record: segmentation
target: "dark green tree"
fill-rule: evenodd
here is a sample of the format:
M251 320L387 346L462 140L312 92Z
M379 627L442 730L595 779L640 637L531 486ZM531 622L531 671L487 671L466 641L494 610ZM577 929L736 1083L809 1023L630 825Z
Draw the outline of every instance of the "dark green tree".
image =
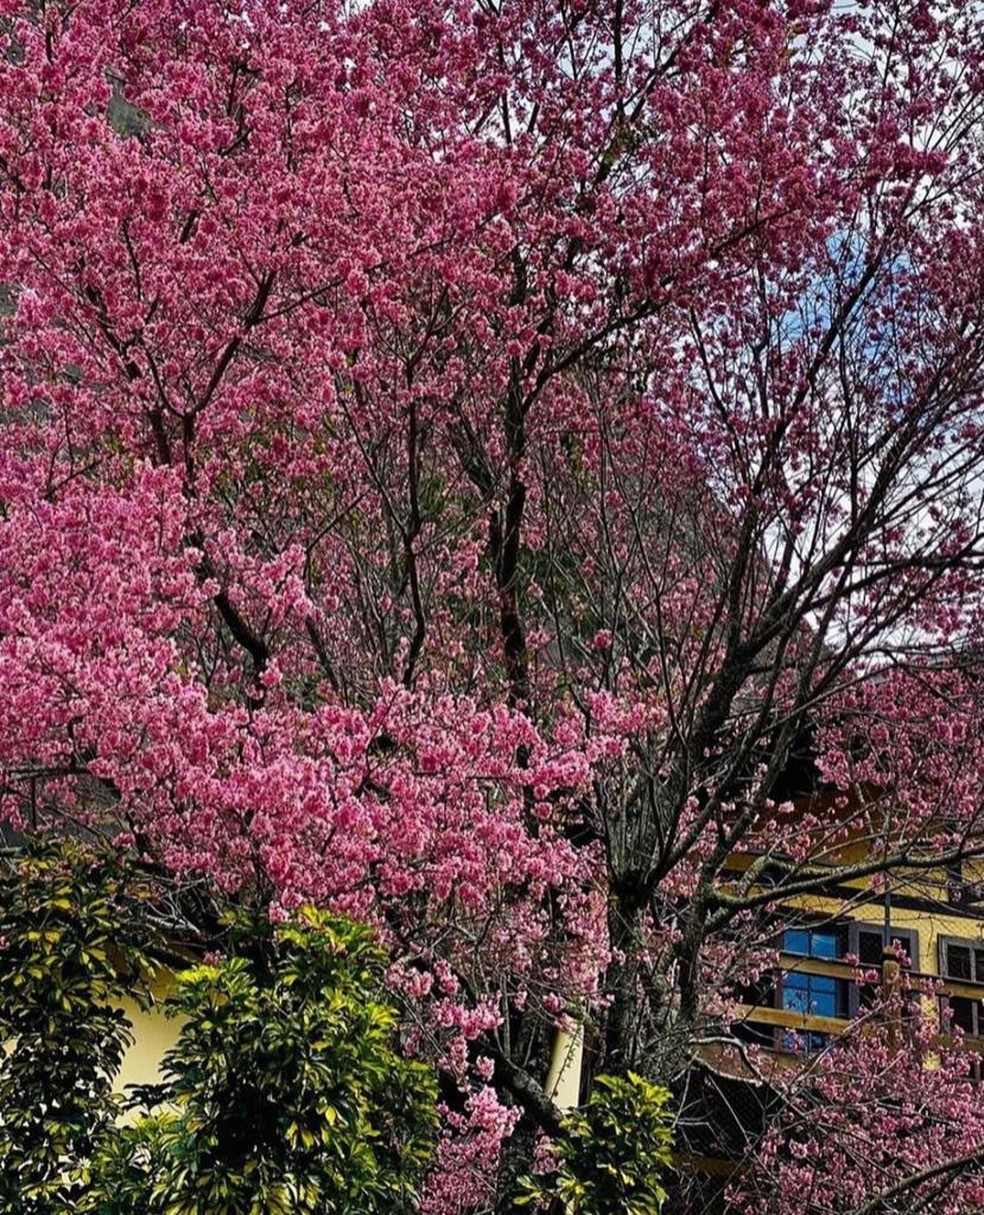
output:
M3 1215L60 1215L76 1208L87 1188L90 1161L107 1135L113 1133L121 1106L112 1083L131 1038L130 1025L119 1004L124 989L139 1001L147 1001L149 973L134 916L125 909L135 902L128 875L112 854L43 838L5 855L0 866L0 1044L0 1209Z
M556 1199L568 1215L659 1215L668 1194L663 1184L672 1166L671 1092L631 1072L624 1077L602 1075L595 1079L593 1091L585 1106L571 1113L562 1123L562 1132L553 1145L555 1168L535 1181L527 1180L525 1201L545 1206Z
M276 927L266 949L253 937L249 956L234 956L183 973L166 1010L183 1021L177 1043L164 1060L165 1083L155 1096L163 1112L122 1130L105 1151L93 1186L94 1209L102 1215L331 1215L391 1215L413 1209L436 1133L436 1086L431 1068L405 1057L398 1042L398 1012L382 991L385 957L368 928L348 920L308 911L297 921Z
M149 1003L147 892L118 857L41 839L7 855L0 871L0 1082L0 1215L360 1215L396 1215L412 1208L436 1138L436 1083L432 1069L405 1056L399 1041L399 1012L382 985L386 958L368 927L313 911L273 928L263 916L228 915L226 955L178 975L164 1011L180 1020L179 1040L163 1061L164 1084L137 1089L128 1102L114 1092L114 1080L133 1033L119 1003L128 995ZM119 1120L127 1110L138 1117L127 1125Z

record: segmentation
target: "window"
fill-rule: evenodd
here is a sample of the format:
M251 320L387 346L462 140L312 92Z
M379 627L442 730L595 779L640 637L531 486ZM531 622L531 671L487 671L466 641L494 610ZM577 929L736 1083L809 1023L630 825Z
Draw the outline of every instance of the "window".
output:
M838 1018L846 1017L848 996L846 980L829 977L792 972L783 974L781 990L782 1009L795 1013ZM822 1048L830 1038L827 1033L809 1032L794 1033L785 1030L782 1037L783 1048L789 1050L804 1050L809 1053Z
M762 978L741 993L742 1003L789 1012L791 1021L803 1015L848 1020L874 1004L880 990L880 973L886 950L898 945L913 967L918 965L918 935L913 931L886 925L849 921L832 922L828 920L794 924L782 930L780 944L786 967ZM738 1039L789 1051L811 1052L824 1048L831 1034L814 1030L795 1032L791 1029L774 1027L774 1018L759 1021L751 1013L745 1021L732 1025L732 1031ZM862 969L879 971L878 982L858 984L854 967L844 963L847 956L856 957ZM984 983L984 942L980 946L982 979ZM982 1011L981 1030L984 1035L984 1015ZM911 1011L918 1016L917 1002Z
M842 926L825 926L823 927L807 927L787 929L783 932L782 947L784 952L801 956L821 959L838 960L844 952L843 944L844 934Z
M817 962L842 962L846 956L856 957L861 967L880 971L886 951L893 946L900 947L912 966L918 962L918 937L914 931L883 925L851 921L832 924L828 922L787 928L782 935L782 950L786 954ZM808 973L813 968L805 966L801 970L794 967L781 973L778 1006L793 1013L844 1019L852 1018L874 1004L879 991L879 983L858 984L852 975ZM813 1051L822 1048L829 1039L829 1034L812 1032L798 1034L782 1031L781 1049Z
M829 1017L845 1017L847 1013L847 1004L844 980L823 976L792 972L784 974L782 981L782 1006L786 1011Z
M779 994L780 1008L794 1013L837 1018L847 1018L849 1003L849 982L844 978L792 970L782 973ZM839 961L845 952L847 926L825 924L785 929L781 946L784 953L821 961ZM782 1031L781 1049L813 1052L823 1048L829 1038L827 1033Z
M881 968L886 952L894 946L900 946L911 968L918 967L918 938L915 932L890 925L879 925L860 923L851 923L848 937L848 952L858 958L859 965L866 970ZM877 983L853 984L850 1007L852 1016L872 1006L877 998L879 987Z
M984 901L984 887L979 862L956 861L947 867L947 898L951 905L968 908L979 907Z
M849 953L857 956L860 965L866 968L881 966L885 952L895 945L900 946L908 959L910 965L914 968L918 965L918 940L916 932L898 928L893 925L879 925L855 922L850 925L848 937Z
M940 956L940 972L943 977L962 983L984 983L984 942L947 937L941 937L939 942ZM984 1036L984 1011L981 998L975 998L952 995L943 999L944 1011L948 1012L951 1025L974 1037Z

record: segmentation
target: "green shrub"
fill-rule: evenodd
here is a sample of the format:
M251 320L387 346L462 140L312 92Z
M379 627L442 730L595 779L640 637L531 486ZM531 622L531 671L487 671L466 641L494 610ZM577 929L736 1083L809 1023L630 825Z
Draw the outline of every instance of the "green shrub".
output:
M545 1202L559 1198L567 1215L659 1215L667 1194L660 1180L671 1165L672 1134L669 1124L670 1092L630 1072L626 1077L598 1076L588 1103L568 1116L562 1124L563 1134L553 1146L556 1162L555 1170L526 1184L525 1202Z
M113 1081L131 1038L130 1024L118 1005L124 989L146 1002L148 970L126 905L130 901L126 874L112 855L88 851L79 845L40 838L24 849L6 855L0 865L0 1087L0 1212L21 1215L57 1215L75 1209L87 1187L89 1163L105 1137L114 1130L121 1103L113 1093Z
M177 1043L163 1059L163 1083L140 1090L129 1104L148 1106L131 1126L119 1124L125 1104L112 1088L132 1031L118 1004L127 995L149 1001L141 906L118 858L87 852L78 845L41 840L6 858L0 877L0 1215L364 1215L397 1215L412 1208L436 1138L436 1080L431 1068L406 1058L400 1048L398 1013L382 986L385 958L367 927L312 911L277 927L232 916L229 957L180 974L164 1012L181 1020Z
M165 1083L158 1095L164 1113L121 1132L130 1154L115 1145L104 1155L99 1179L100 1215L159 1213L169 1215L388 1215L412 1209L436 1134L436 1083L430 1068L406 1058L399 1048L397 1011L382 995L384 956L368 929L349 920L308 911L299 921L276 928L269 957L234 957L183 973L165 1009L183 1020L177 1043L164 1059ZM117 1205L121 1184L140 1201L128 1208Z

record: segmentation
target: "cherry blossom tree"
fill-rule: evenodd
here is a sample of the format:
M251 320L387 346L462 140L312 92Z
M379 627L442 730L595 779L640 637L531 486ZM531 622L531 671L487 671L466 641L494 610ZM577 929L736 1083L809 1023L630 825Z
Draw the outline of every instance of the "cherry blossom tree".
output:
M810 1215L835 1211L863 1215L906 1215L910 1212L937 1212L942 1215L979 1210L984 1202L984 1128L974 1075L980 1057L962 1049L960 1037L941 1048L935 1016L914 1023L905 1017L905 1001L915 994L899 990L858 1026L810 1064L809 1083L795 1082L761 1144L756 1165L737 1180L731 1206L758 1215L789 1210L795 1193L800 1209Z
M541 1089L557 1026L588 1025L599 1071L677 1086L776 944L773 907L856 878L881 888L902 870L931 872L982 853L979 664L982 513L984 30L974 4L906 0L839 6L815 0L386 0L373 3L3 0L0 66L0 273L5 303L0 371L0 758L4 815L113 833L155 872L178 876L174 920L209 944L208 886L284 913L310 902L370 920L392 956L391 983L417 1011L410 1047L442 1062L447 1136L428 1211L509 1209L541 1134L560 1134L560 1112Z

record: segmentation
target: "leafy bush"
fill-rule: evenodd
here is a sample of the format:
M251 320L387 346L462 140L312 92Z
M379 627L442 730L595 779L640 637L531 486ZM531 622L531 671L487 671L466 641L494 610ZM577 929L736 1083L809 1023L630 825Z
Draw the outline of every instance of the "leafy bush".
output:
M86 1189L89 1162L104 1138L113 1130L121 1105L112 1085L131 1037L130 1024L118 1005L123 990L146 1002L148 970L127 905L127 876L112 854L88 852L79 845L42 838L6 857L0 868L0 1041L6 1049L0 1050L0 1212L35 1215L74 1210Z
M159 1096L168 1112L123 1134L145 1154L139 1168L149 1183L144 1209L168 1215L334 1215L388 1215L414 1207L417 1187L430 1156L436 1128L436 1087L431 1069L402 1055L397 1038L397 1012L382 996L383 954L364 925L308 911L302 921L277 928L269 969L240 956L185 972L166 1008L183 1019L178 1042L164 1060L165 1084Z
M627 1077L597 1076L588 1104L569 1115L562 1124L563 1134L553 1147L557 1168L526 1185L526 1202L546 1202L558 1198L569 1215L659 1215L667 1195L660 1179L671 1164L672 1133L669 1124L670 1092L629 1071Z
M164 1012L181 1020L178 1042L163 1060L164 1083L138 1090L133 1102L157 1107L128 1126L118 1123L124 1104L112 1087L132 1031L117 1002L127 993L146 1001L148 965L140 949L139 902L127 901L122 868L111 858L44 841L11 858L0 876L0 1038L8 1047L0 1056L0 1215L392 1215L412 1209L436 1137L436 1084L431 1068L406 1058L399 1047L398 1010L386 999L382 981L385 958L366 926L312 911L284 925L233 923L233 955L179 975Z

